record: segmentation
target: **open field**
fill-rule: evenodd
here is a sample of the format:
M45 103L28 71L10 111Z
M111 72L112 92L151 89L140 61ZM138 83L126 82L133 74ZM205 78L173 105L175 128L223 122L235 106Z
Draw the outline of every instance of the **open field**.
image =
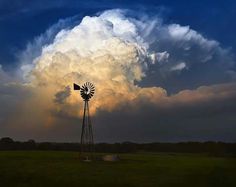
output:
M52 187L59 186L73 187L88 186L109 186L113 187L117 186L121 187L138 186L142 187L147 186L163 187L161 186L202 187L210 186L215 187L230 187L236 186L236 158L228 157L210 157L205 155L195 154L176 154L160 153L120 154L121 161L117 162L111 162L95 161L90 163L80 162L78 159L78 152L72 152L38 151L0 151L0 187L29 187L48 186Z

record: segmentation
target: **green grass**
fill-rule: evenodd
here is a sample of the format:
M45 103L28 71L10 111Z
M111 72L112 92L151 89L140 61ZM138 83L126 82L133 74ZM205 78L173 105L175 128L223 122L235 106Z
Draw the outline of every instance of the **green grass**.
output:
M89 163L79 161L78 157L78 153L74 152L34 151L0 151L0 187L7 187L55 187L60 186L71 187L90 186L88 187L98 186L107 187L105 186L114 187L118 186L121 187L144 187L148 186L163 187L169 186L192 187L218 187L236 187L236 158L218 157L209 157L205 155L193 154L170 154L166 153L158 154L145 153L135 154L120 154L121 161L117 162L110 162L96 161Z

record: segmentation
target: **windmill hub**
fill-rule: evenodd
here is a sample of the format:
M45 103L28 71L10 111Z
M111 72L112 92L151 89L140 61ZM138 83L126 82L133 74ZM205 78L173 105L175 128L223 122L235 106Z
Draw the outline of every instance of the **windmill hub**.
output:
M92 83L88 82L87 82L80 88L80 92L81 96L84 100L88 100L94 95L95 89L95 88Z

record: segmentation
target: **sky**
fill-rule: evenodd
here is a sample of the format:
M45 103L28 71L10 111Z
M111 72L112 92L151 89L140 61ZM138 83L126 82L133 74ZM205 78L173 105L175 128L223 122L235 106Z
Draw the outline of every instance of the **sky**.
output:
M235 1L189 1L185 0L173 1L169 0L151 1L147 0L127 1L97 1L93 0L83 1L67 0L53 1L39 0L34 1L20 0L0 0L0 137L9 136L16 140L23 140L33 139L37 141L78 142L80 138L83 106L83 101L78 92L72 89L73 82L81 85L88 81L95 85L96 91L89 104L92 117L95 142L169 142L192 141L215 141L236 142L236 137L236 41L234 37L236 30L235 20L236 14L235 10L236 6Z

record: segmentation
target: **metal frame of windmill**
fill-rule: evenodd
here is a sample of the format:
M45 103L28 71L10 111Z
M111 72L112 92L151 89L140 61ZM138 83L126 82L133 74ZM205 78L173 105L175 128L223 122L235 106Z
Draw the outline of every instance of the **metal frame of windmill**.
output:
M80 153L80 157L82 160L89 161L93 159L94 145L93 133L91 120L89 110L89 101L93 96L95 92L95 88L93 84L89 82L85 82L81 87L79 85L75 84L74 85L74 90L80 90L80 94L84 101L83 122L82 120L82 122L81 141L80 139L81 146Z

